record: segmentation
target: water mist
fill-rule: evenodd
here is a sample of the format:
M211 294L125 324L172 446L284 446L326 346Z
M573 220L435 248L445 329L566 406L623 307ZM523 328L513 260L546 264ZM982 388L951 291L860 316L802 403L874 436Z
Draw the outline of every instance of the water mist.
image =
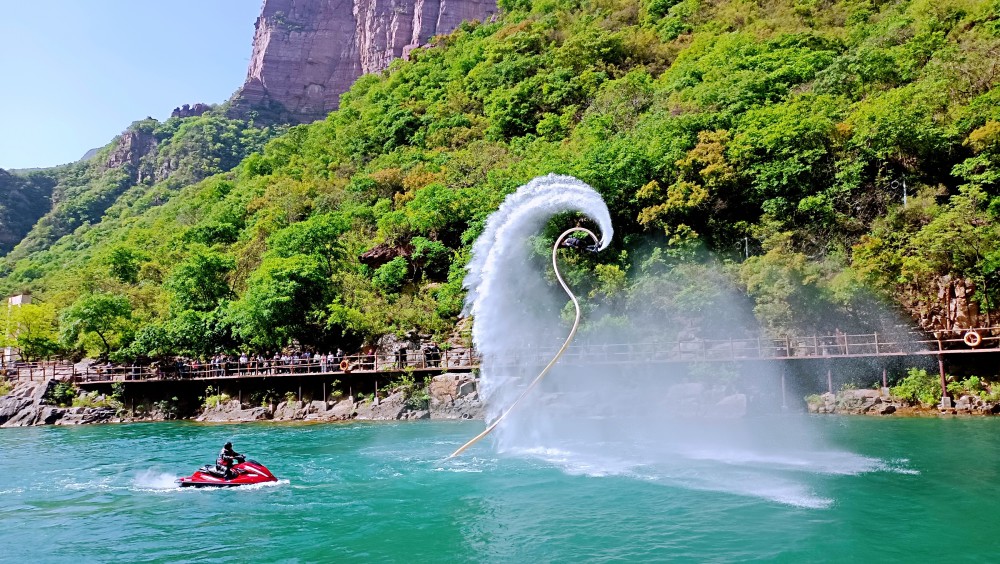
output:
M492 436L496 448L503 453L540 458L576 474L629 476L675 487L727 492L809 507L823 507L832 502L806 483L805 474L853 474L887 468L885 462L826 447L803 416L789 415L742 417L747 397L713 381L711 372L693 384L685 364L596 364L560 363L507 414ZM614 236L609 211L599 194L581 181L567 176L548 175L534 180L512 193L492 216L474 246L464 286L468 289L467 310L474 317L473 340L482 357L480 393L487 406L487 422L494 422L527 390L570 331L559 315L568 300L547 281L547 274L534 257L530 241L555 214L574 210L595 222L603 250ZM600 330L588 336L588 342L619 345L668 328L673 320L646 317L625 328ZM763 383L780 381L779 374L765 372L754 377Z

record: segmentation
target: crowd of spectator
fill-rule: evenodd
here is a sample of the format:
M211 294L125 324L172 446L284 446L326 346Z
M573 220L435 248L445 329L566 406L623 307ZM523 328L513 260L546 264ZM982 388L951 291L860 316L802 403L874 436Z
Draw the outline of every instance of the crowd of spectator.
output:
M347 355L340 348L333 352L315 352L308 350L285 350L269 354L254 353L226 354L217 354L206 360L185 358L178 358L168 362L159 361L146 365L116 365L109 363L92 366L87 372L89 377L105 378L123 376L127 379L150 378L177 378L278 375L343 372L354 370L399 369L410 367L430 368L442 366L442 350L433 342L418 349L400 348L386 357L385 353L378 355L372 346L359 353ZM455 363L460 364L472 364L471 350L455 354Z

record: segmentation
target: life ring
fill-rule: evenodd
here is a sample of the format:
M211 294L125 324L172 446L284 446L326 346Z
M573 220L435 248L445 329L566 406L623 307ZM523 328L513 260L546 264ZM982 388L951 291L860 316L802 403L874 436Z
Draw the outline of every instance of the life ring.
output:
M349 370L350 365L349 363L346 359L341 361L339 365L340 369L340 370L345 372Z
M976 347L981 343L982 339L980 335L975 331L968 331L963 338L964 343L970 347Z

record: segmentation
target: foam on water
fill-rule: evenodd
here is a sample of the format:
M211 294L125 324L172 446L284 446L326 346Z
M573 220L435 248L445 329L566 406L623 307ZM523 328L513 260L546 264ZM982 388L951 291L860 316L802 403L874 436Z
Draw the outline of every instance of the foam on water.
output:
M494 446L503 453L542 460L570 474L599 477L624 476L682 488L725 492L808 508L830 507L832 500L806 485L808 475L853 475L881 471L905 472L905 464L892 464L826 446L803 417L752 420L676 412L682 402L670 399L672 386L687 380L682 368L602 366L593 369L557 367L499 426L493 436ZM548 359L542 354L524 361L524 351L555 349L568 332L559 315L568 300L546 280L545 264L534 258L531 240L554 214L572 210L584 214L598 225L602 249L608 246L613 234L609 211L597 191L572 177L550 175L537 178L511 194L489 219L482 235L475 242L464 285L468 290L466 310L474 316L473 339L482 356L480 392L487 404L487 419L495 419L517 397ZM591 342L628 343L628 334L590 335Z
M133 480L132 484L134 488L142 490L161 490L174 489L179 487L176 481L179 477L173 474L160 471L153 469L147 469L137 473Z

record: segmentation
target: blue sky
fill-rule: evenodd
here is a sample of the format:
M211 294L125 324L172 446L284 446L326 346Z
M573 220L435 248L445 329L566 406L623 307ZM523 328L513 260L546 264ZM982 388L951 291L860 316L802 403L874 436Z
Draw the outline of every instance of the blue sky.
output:
M0 23L0 168L44 167L75 161L91 148L103 146L134 121L150 116L163 121L174 108L184 103L222 103L242 84L250 57L254 22L261 8L260 0L36 0L5 3Z

